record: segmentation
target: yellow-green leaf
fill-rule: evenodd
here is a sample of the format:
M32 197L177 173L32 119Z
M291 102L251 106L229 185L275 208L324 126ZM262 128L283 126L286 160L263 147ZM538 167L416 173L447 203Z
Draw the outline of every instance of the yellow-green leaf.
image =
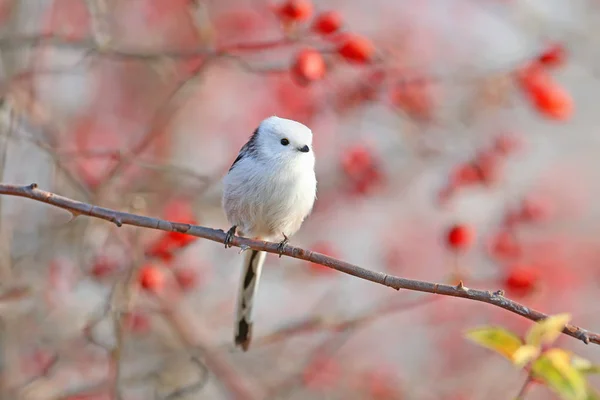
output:
M522 345L522 341L518 336L503 328L499 327L480 327L469 330L466 334L466 337L471 340L482 346L495 351L512 361L514 354Z
M532 364L532 371L535 377L542 379L545 383L563 399L568 400L586 400L588 391L586 382L582 374L571 365L570 354L563 350L557 349L551 349L543 354Z
M588 387L588 390L586 400L600 400L600 394L593 389Z
M560 335L564 327L570 320L570 314L564 313L549 317L535 324L529 331L526 338L526 343L535 346L540 346L543 344L549 344L555 341Z
M513 355L512 360L514 364L520 367L524 366L531 361L537 358L540 354L540 348L535 346L527 345L522 345Z
M596 374L600 373L600 365L593 364L588 360L578 356L574 355L571 358L571 365L580 372L584 374Z

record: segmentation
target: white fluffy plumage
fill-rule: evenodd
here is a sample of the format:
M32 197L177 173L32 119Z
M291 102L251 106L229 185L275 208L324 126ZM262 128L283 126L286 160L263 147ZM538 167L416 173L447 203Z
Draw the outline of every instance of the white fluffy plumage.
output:
M223 181L224 187L222 202L223 208L231 225L237 227L237 232L240 236L269 241L281 241L297 232L305 218L310 214L316 197L315 157L312 148L312 132L308 127L296 121L272 116L262 121L248 142L244 145ZM245 254L244 265L238 298L235 339L236 344L247 350L251 337L251 313L253 301L266 253L249 250Z

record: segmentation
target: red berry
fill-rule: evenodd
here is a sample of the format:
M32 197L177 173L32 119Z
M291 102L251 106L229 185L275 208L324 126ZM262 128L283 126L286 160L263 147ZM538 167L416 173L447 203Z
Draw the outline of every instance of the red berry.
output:
M197 286L198 280L198 276L195 270L187 268L181 268L174 271L175 278L182 290L190 290Z
M519 75L519 81L523 90L529 99L539 112L552 119L563 121L570 119L574 111L574 106L573 101L569 93L564 89L544 70L540 66L531 65L522 70Z
M466 225L459 224L454 226L449 229L447 236L447 242L450 247L455 250L464 250L468 248L473 244L475 235L473 230L470 226Z
M527 265L515 264L510 267L505 278L505 282L507 289L514 291L521 295L527 294L533 290L539 279L540 275L538 269Z
M538 58L539 63L547 67L556 67L562 65L566 60L567 55L564 46L559 43L553 43L555 44L550 44Z
M313 10L313 6L311 2L307 0L288 0L279 7L278 12L281 19L292 21L304 21L309 19L312 14Z
M300 84L307 84L310 82L320 80L325 76L326 70L326 65L322 56L318 51L311 49L306 49L299 52L297 55L291 70L292 74Z
M164 283L165 279L164 274L159 268L153 265L147 265L140 268L138 276L138 283L145 289L151 291L156 291L160 290L164 287Z
M344 36L341 44L338 49L338 53L348 61L359 64L363 64L368 62L372 59L375 49L371 42L367 39L361 36L353 34L348 34Z
M314 21L311 29L315 32L323 35L327 35L338 31L342 24L342 19L339 13L332 11L329 11L318 14Z

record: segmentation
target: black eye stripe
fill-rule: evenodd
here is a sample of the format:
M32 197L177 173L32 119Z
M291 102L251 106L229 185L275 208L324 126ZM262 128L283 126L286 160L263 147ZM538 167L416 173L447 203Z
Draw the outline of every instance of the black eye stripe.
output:
M285 146L289 145L289 143L290 143L288 139L284 138L282 139L281 139L280 143Z

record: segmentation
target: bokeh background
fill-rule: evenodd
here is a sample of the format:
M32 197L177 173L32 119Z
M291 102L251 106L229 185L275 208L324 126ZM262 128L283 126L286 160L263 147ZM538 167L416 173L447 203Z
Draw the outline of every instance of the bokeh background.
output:
M594 199L599 190L599 3L594 0L313 1L268 2L261 0L0 0L0 182L20 184L38 183L40 187L90 204L221 229L229 228L220 207L220 180L258 123L270 115L296 119L313 129L319 185L315 210L291 243L371 269L409 278L448 283L462 279L468 287L506 291L507 296L547 313L571 312L575 324L600 331L597 302L600 278L599 210ZM497 324L524 334L531 322L483 303L390 289L299 260L268 255L255 308L254 342L247 354L233 348L233 319L242 255L215 242L112 224L71 214L28 199L0 198L0 354L2 399L509 399L517 395L526 375L502 358L465 340L464 330L483 324ZM562 336L559 345L599 362L599 349ZM530 399L554 398L549 390L538 384L527 393Z

